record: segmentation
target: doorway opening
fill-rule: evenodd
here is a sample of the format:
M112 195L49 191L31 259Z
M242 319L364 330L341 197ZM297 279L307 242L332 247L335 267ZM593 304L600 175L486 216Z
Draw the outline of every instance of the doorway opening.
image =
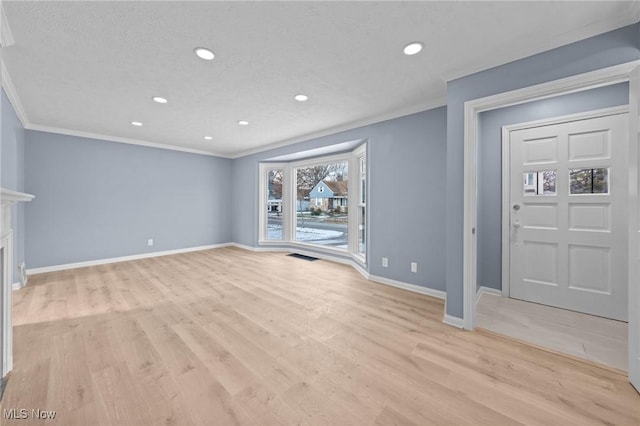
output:
M628 105L621 106L511 125L502 126L502 213L502 272L500 293L484 287L477 304L477 326L557 351L627 371L627 268L628 221L627 215L628 171L626 165L628 150ZM601 99L608 96L615 103L628 103L627 87L616 91L612 85L606 92L601 89L584 93L589 96ZM481 266L478 272L478 284L486 282L488 275ZM481 250L492 249L480 232L479 243ZM566 104L585 101L568 96L557 100ZM491 224L480 218L479 229ZM495 125L490 116L485 122Z
M477 326L555 350L627 371L627 319L628 220L627 216L628 170L625 163L628 153L628 109L626 105L562 117L506 126L502 128L502 274L501 298L486 290L479 299L477 307ZM490 249L483 238L478 239L480 247ZM479 268L478 282L483 283L483 269Z
M630 151L626 159L629 169L629 204L627 209L629 242L627 256L629 261L628 274L628 306L629 318L628 339L629 379L636 388L640 388L640 340L637 335L640 324L640 284L637 279L640 272L640 263L637 243L640 236L637 193L638 189L638 118L640 78L639 60L600 70L473 100L465 102L464 157L464 205L463 248L463 327L472 331L476 326L476 303L479 286L477 282L478 258L478 251L476 230L478 225L478 157L479 117L481 113L497 109L607 86L628 82L629 106Z

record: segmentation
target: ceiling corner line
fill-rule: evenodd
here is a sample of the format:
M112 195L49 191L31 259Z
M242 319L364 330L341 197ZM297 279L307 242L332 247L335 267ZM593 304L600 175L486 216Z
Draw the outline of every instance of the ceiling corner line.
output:
M14 39L10 27L6 18L6 13L3 6L0 1L0 46L4 48L10 46L14 44Z
M24 128L28 128L32 125L21 102L18 94L3 61L0 60L1 85L4 90L18 117Z

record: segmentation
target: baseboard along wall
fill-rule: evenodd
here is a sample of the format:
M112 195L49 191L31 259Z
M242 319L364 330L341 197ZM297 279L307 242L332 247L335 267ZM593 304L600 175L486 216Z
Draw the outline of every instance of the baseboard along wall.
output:
M141 259L164 256L203 250L225 247L229 246L231 243L223 243L221 244L217 244L201 246L179 249L155 252L112 258L95 260L73 263L36 268L27 269L27 275L34 275L43 273L59 271L107 264Z

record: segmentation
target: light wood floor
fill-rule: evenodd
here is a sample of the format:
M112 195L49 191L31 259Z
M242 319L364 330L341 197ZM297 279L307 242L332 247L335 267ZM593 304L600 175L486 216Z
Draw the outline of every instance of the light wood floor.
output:
M276 253L256 253L226 248L32 276L27 287L14 293L15 367L8 384L2 408L36 408L58 411L54 425L183 425L194 424L317 425L468 424L479 425L528 424L541 425L640 424L640 398L623 375L487 333L462 331L442 324L443 301L369 282L348 266L323 261L309 262ZM3 421L2 425L34 423L28 420Z
M480 298L477 307L477 326L540 346L602 364L626 372L628 368L628 327L627 323L509 298L485 293Z

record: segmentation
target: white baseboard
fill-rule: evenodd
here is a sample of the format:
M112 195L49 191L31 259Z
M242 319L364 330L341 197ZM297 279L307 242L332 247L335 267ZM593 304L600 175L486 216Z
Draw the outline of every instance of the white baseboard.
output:
M425 295L445 300L446 298L446 292L425 287L398 281L382 277L371 275L357 262L354 260L317 252L291 247L254 247L236 243L230 243L229 246L256 252L269 251L273 251L297 253L339 263L350 265L360 273L364 278L368 280Z
M446 299L446 292L412 284L402 282L378 276L370 275L369 280L379 283L410 291L444 300Z
M88 261L43 267L30 269L27 269L27 275L33 275L50 272L72 269L84 267L101 265L120 262L170 255L211 249L225 247L229 246L229 243L223 243L221 244L217 244L202 246L148 253L112 258Z
M227 246L255 252L289 252L290 249L282 247L277 246L269 247L267 246L255 247L233 242L227 244Z
M246 245L234 242L232 242L228 244L228 246L237 248L249 251L261 251L260 248Z
M356 263L349 259L318 252L301 249L296 247L282 246L263 246L255 247L233 242L228 244L229 246L255 252L273 252L292 253L296 253L316 258L350 265L356 267Z
M292 247L293 248L287 248L285 251L292 253L296 253L301 254L306 256L315 257L319 259L335 262L352 266L355 268L355 262L350 259L340 257L329 254L320 253Z
M24 285L20 282L14 282L12 285L12 290L18 290L24 287Z
M477 290L476 295L476 304L479 302L480 298L483 294L487 294L499 296L502 296L502 291L500 290L484 286L480 286Z
M446 313L443 319L443 323L460 329L463 329L464 325L464 322L462 318L455 317L447 314Z
M351 266L362 275L365 279L370 280L371 280L371 276L370 275L361 265L354 261L353 261Z

